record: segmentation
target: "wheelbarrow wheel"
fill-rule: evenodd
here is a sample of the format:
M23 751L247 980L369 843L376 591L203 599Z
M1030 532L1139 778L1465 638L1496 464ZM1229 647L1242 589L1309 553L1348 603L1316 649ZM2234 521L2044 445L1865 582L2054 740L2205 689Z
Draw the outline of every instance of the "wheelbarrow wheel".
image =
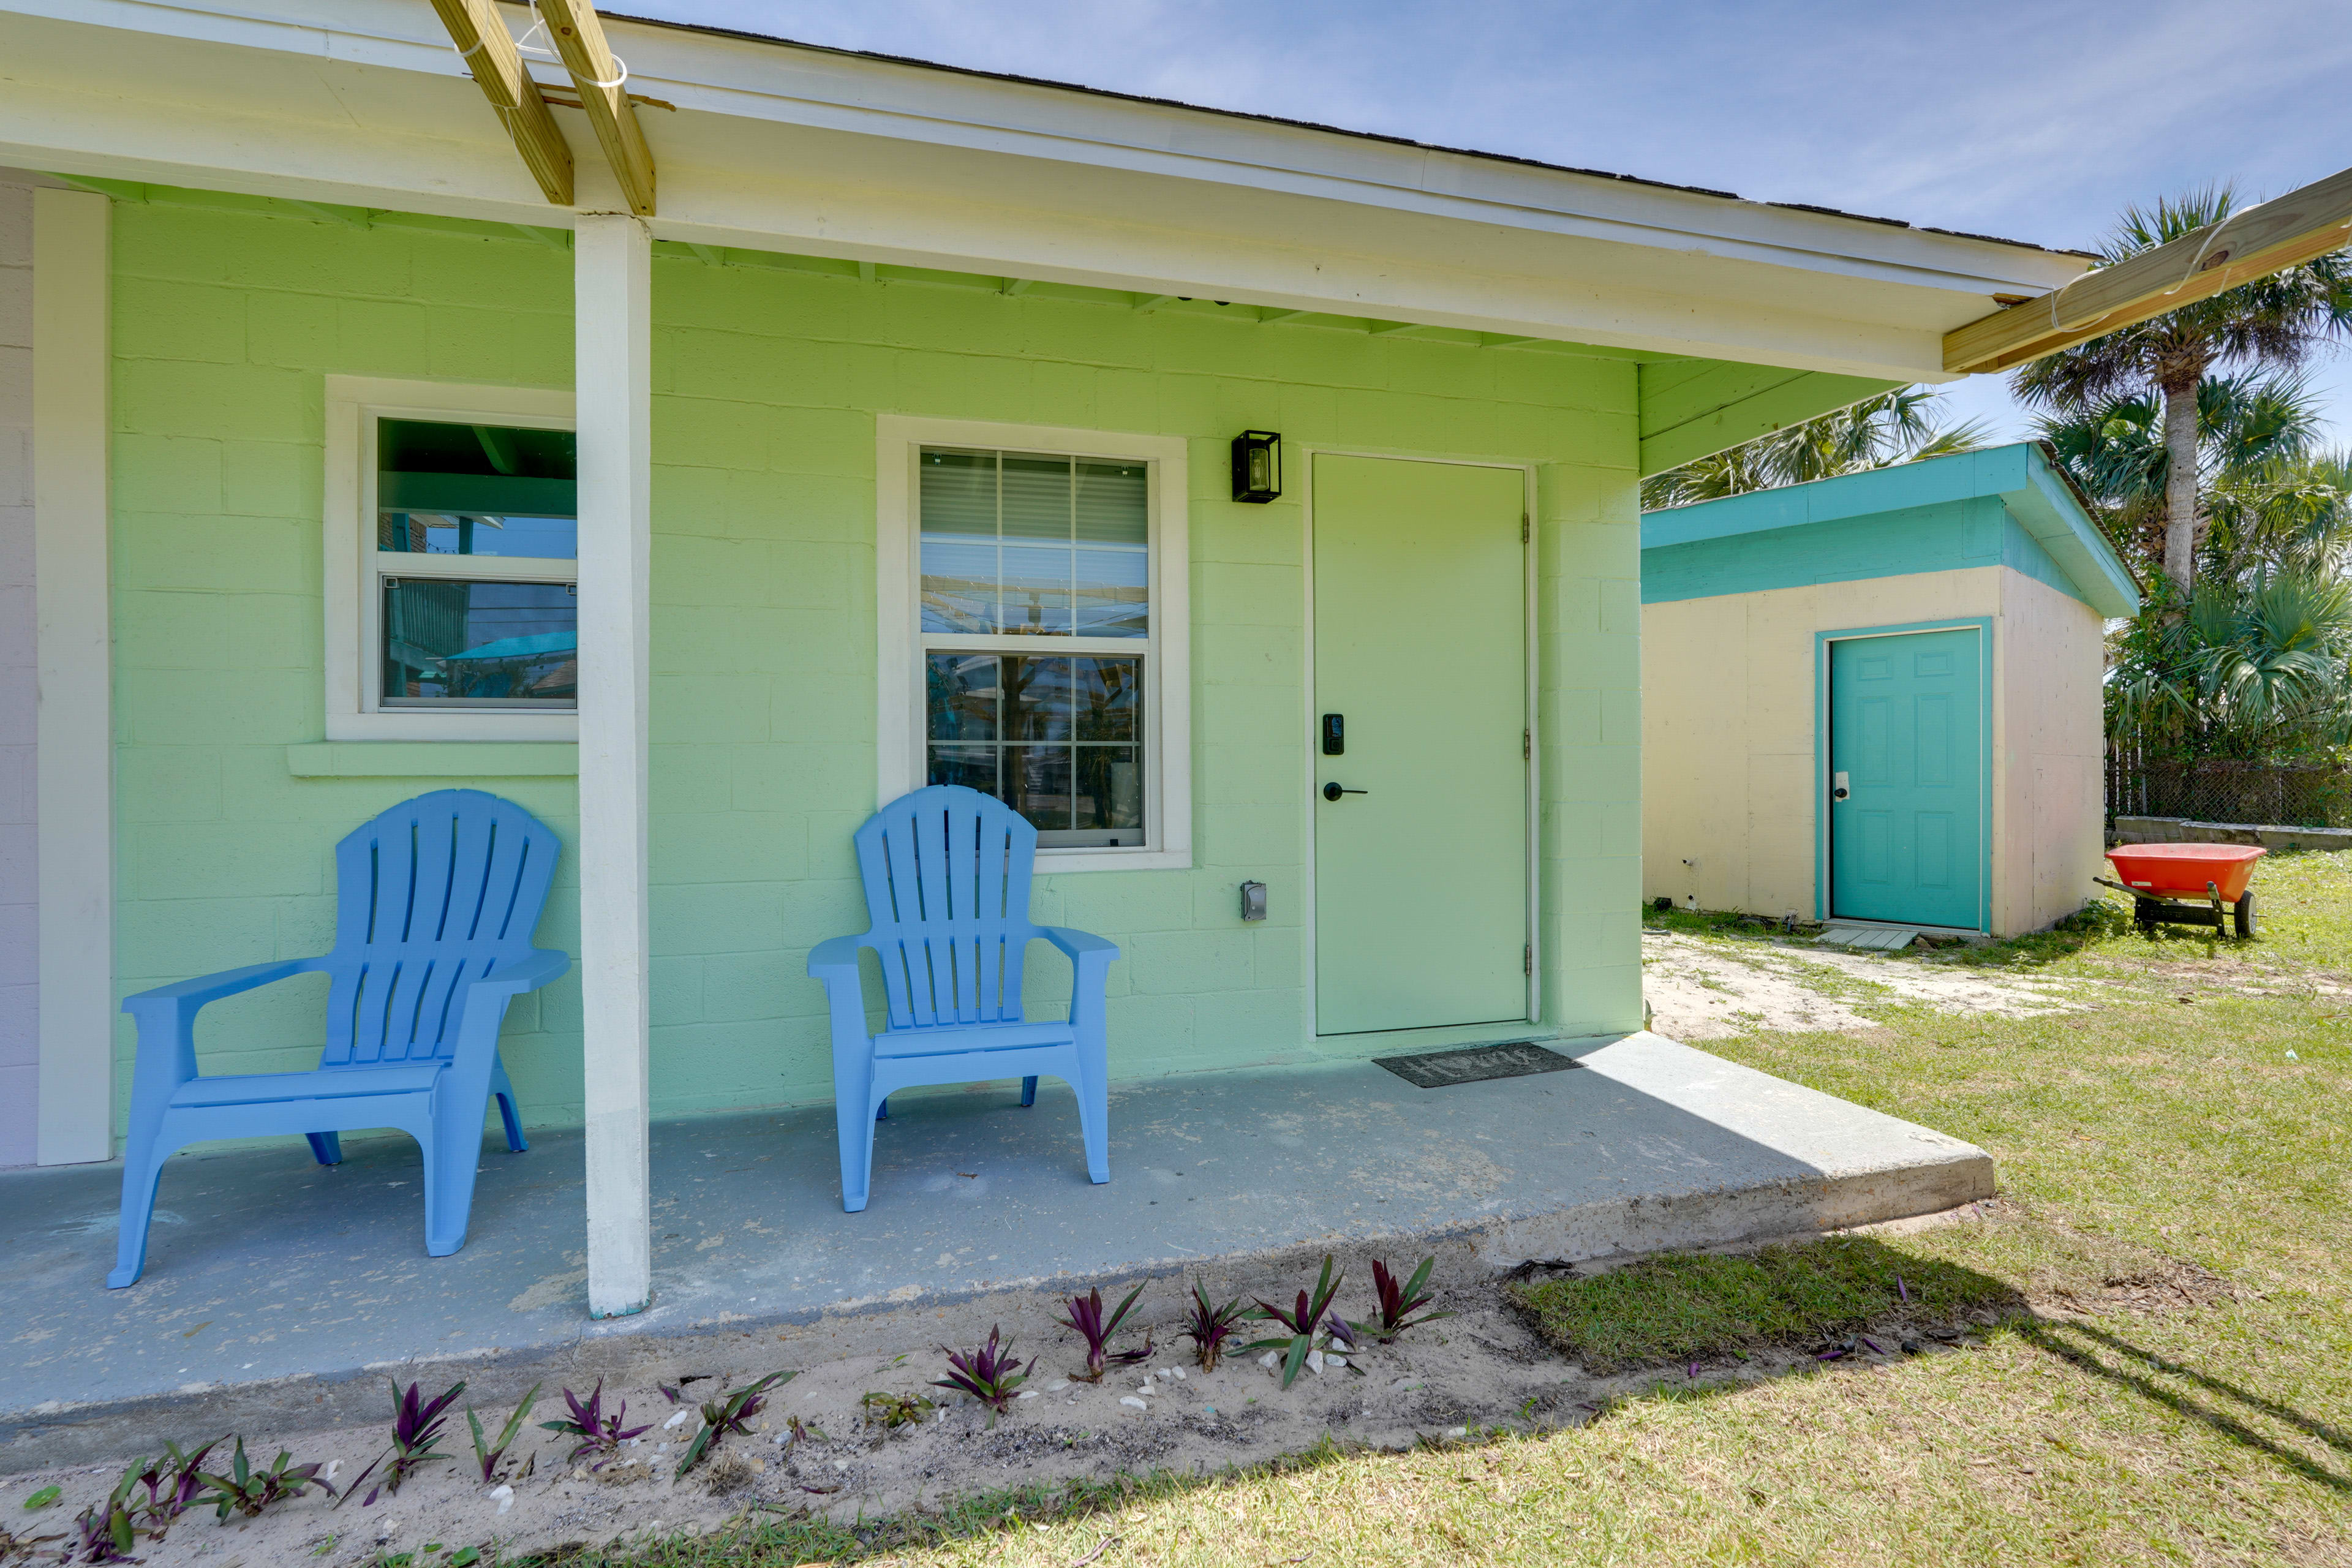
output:
M2242 939L2252 938L2257 932L2255 893L2250 889L2234 903L2233 910L2235 936Z

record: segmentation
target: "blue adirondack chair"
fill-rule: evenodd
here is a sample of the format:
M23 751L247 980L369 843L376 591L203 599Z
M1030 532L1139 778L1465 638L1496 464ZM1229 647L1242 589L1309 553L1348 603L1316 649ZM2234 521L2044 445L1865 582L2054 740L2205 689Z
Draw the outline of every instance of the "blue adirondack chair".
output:
M807 972L826 986L830 1010L843 1204L852 1214L866 1207L875 1124L897 1089L1023 1076L1023 1106L1034 1105L1038 1075L1060 1076L1076 1093L1090 1180L1108 1182L1105 973L1119 950L1105 939L1067 928L1037 926L1028 920L1036 831L998 800L963 786L935 785L905 795L873 816L853 835L871 922L867 933L828 940L811 951ZM1024 958L1028 942L1042 939L1069 956L1075 969L1070 1014L1066 1022L1028 1022L1021 1006ZM887 1004L887 1027L869 1037L856 956L862 948L879 954Z
M423 795L386 812L341 840L336 849L339 903L335 946L329 955L253 965L139 993L121 1005L137 1022L138 1047L125 1157L118 1260L106 1283L125 1288L140 1278L159 1174L167 1157L191 1142L273 1134L304 1134L320 1164L340 1163L339 1131L387 1126L409 1132L423 1149L426 1250L433 1257L455 1253L465 1240L488 1098L496 1094L509 1150L527 1149L496 1039L509 999L563 975L571 956L530 945L561 847L553 832L518 805L481 791L446 790ZM311 971L331 975L321 1065L310 1072L199 1076L193 1040L195 1016L206 1003Z

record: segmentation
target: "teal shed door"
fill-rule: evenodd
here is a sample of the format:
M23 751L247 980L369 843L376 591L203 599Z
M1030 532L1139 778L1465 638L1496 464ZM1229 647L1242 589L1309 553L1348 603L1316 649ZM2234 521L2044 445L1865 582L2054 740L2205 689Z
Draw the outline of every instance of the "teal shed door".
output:
M1962 928L1979 927L1987 867L1982 819L1986 734L1979 629L1961 629L1835 640L1830 644L1831 914L1853 919Z
M1527 662L1521 470L1319 454L1313 459L1316 951L1318 1033L1330 1035L1523 1019L1528 1016Z

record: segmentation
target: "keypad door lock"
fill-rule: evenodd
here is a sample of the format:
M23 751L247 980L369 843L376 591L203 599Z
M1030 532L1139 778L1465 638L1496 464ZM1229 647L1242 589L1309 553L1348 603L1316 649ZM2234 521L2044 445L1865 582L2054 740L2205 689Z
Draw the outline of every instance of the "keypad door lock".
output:
M1322 714L1321 751L1324 755L1342 755L1345 750L1344 731L1344 715L1333 712Z

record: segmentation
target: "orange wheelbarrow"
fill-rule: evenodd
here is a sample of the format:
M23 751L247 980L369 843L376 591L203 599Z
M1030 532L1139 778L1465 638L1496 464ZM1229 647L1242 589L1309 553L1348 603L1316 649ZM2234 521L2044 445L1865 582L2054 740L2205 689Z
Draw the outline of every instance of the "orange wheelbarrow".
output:
M2233 921L2237 937L2252 937L2256 931L2255 898L2249 886L2255 861L2268 852L2263 847L2198 843L2169 843L2116 847L2106 855L2121 880L2094 878L2095 881L2133 896L2135 921L2145 930L2160 921L2221 928Z

